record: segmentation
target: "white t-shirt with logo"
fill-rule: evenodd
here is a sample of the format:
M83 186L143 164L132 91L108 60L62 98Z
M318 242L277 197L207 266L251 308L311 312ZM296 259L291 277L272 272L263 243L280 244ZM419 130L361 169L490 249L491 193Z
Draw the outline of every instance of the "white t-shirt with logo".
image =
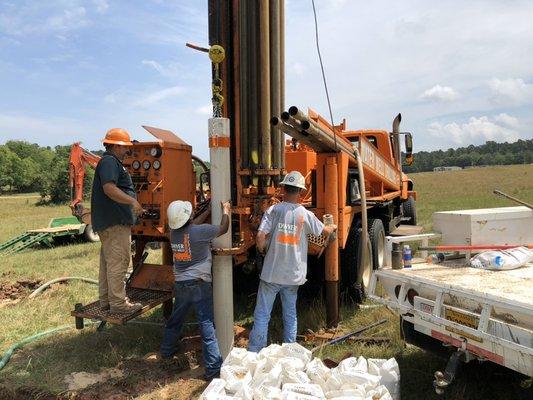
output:
M265 282L286 285L301 285L306 282L308 242L306 238L308 234L320 235L324 228L323 223L312 213L299 204L286 202L282 202L270 207L263 216L259 229L260 231L270 235L267 252L264 260L261 278Z

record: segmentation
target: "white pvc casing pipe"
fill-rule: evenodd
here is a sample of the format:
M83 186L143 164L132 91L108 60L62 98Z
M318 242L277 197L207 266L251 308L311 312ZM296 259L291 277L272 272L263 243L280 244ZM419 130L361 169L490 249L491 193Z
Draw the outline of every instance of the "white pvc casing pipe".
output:
M221 202L231 200L230 153L229 141L230 133L230 121L226 118L212 118L207 121L210 146L210 163L211 217L212 223L219 223L222 217ZM232 256L213 255L213 281L214 315L216 334L221 355L225 359L233 347L234 337L233 292L233 276ZM213 247L220 248L232 248L231 220L228 232L213 241Z

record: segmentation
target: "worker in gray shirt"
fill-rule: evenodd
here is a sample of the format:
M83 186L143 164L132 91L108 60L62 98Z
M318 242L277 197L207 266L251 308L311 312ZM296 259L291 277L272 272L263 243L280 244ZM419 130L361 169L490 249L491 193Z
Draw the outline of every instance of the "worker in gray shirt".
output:
M226 233L229 227L229 216L231 207L229 202L221 204L222 212L221 225L201 224L197 225L193 223L193 210L190 202L177 200L169 205L167 213L170 230L170 241L174 259L175 292L175 300L173 312L166 325L160 350L161 356L165 359L171 358L178 350L178 343L184 320L190 308L194 307L200 330L202 342L202 351L205 367L205 376L207 380L219 375L222 360L215 333L213 309L211 240Z
M288 343L296 342L297 324L296 305L298 288L306 282L308 245L307 234L313 234L317 236L322 234L328 237L336 228L334 224L325 226L318 218L299 203L301 192L306 190L305 179L299 171L291 171L281 183L284 193L283 202L271 206L264 214L256 238L256 248L261 253L266 253L261 274L254 316L254 324L250 335L248 349L254 352L258 352L267 345L268 327L274 302L279 292L281 300L283 324L283 342Z

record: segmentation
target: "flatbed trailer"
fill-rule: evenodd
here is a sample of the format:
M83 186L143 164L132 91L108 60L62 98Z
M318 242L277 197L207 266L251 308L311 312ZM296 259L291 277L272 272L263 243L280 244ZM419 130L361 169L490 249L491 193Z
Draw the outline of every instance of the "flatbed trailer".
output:
M488 271L465 266L465 259L445 261L441 264L420 263L406 269L385 269L374 271L369 288L369 297L398 311L401 318L401 332L405 341L429 351L453 350L444 372L436 371L434 385L439 395L452 382L460 364L474 359L492 362L530 377L533 377L533 264L509 271Z

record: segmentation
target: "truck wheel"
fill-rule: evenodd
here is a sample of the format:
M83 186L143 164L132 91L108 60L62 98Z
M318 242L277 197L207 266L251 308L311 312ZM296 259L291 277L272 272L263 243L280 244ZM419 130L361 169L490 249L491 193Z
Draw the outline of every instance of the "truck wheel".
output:
M369 239L372 246L372 253L373 269L380 269L384 266L385 248L385 232L384 228L383 223L380 219L369 219L368 222Z
M341 290L348 299L361 304L365 297L365 286L368 285L372 269L372 256L365 257L368 260L365 266L361 265L361 254L362 252L360 236L361 230L361 220L354 220L349 233L345 247L341 252L340 256L341 272ZM371 254L371 247L370 241L366 250L367 254Z
M98 242L100 241L99 237L97 233L93 231L92 226L91 224L87 224L86 226L83 234L86 241L91 242Z
M405 223L405 224L410 225L415 225L417 224L416 203L416 202L412 196L409 196L409 197L406 201L402 203L403 217L408 218L409 218Z

